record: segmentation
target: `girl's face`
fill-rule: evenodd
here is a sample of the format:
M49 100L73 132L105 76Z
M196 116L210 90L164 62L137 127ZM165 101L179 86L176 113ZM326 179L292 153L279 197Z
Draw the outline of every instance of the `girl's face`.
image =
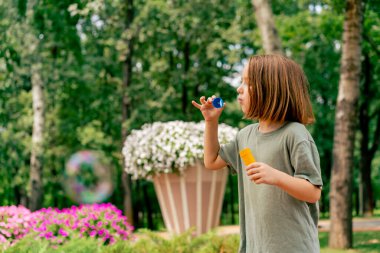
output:
M241 84L240 85L237 89L238 97L238 103L239 103L244 114L247 114L249 111L250 102L250 98L248 90L249 89L248 84L248 65L247 63L243 71Z

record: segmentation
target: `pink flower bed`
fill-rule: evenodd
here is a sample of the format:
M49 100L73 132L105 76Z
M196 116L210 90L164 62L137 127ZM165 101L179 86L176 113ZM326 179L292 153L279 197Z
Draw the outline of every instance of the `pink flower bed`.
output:
M74 206L60 210L55 208L42 209L32 213L24 207L20 206L0 207L0 243L7 246L12 245L27 234L34 233L39 238L43 240L47 240L54 245L61 244L70 239L76 237L89 237L96 238L106 244L112 244L119 240L126 240L131 239L133 228L127 221L127 217L123 216L121 211L111 204L87 204L89 205Z
M5 248L11 245L18 240L26 235L31 229L30 218L31 212L26 208L22 206L7 206L5 207L0 207L0 244L1 248Z

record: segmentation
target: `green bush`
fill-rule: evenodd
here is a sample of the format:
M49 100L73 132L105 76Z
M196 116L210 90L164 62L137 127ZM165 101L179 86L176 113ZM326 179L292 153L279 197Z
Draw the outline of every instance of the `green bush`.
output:
M48 241L36 240L33 236L29 235L23 238L15 245L2 252L5 253L101 253L234 253L238 251L239 243L239 234L220 236L213 231L198 237L192 237L193 230L190 230L185 233L167 239L159 233L145 229L141 229L134 233L136 239L128 241L119 241L112 245L105 245L101 240L93 238L78 238L70 240L62 245L51 246ZM354 232L354 250L335 250L327 248L328 240L328 233L320 232L321 252L326 253L373 253L380 252L380 231L369 231L367 232Z
M213 252L236 253L239 245L239 235L219 236L212 232L196 237L192 237L192 229L182 234L175 236L170 239L166 239L157 233L145 229L141 229L136 234L139 239L134 242L121 241L113 245L104 248L104 253L116 253L120 252L127 253L134 253L138 252L145 253L190 253L194 252L201 253L215 253Z
M100 240L92 238L78 238L70 240L63 244L53 246L46 241L37 240L32 236L27 236L22 239L15 245L2 252L7 253L81 253L117 253L121 252L126 253L163 253L190 253L194 252L205 253L211 253L215 252L222 253L233 253L237 251L239 244L239 235L219 236L212 232L196 237L192 237L192 229L182 234L166 240L161 234L144 229L137 231L135 240L127 241L119 241L112 245L106 245Z

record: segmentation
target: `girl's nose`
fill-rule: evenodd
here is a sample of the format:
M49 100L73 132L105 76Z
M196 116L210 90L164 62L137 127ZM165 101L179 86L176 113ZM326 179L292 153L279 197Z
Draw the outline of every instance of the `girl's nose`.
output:
M242 91L242 85L239 85L237 89L237 93L239 93L239 95Z

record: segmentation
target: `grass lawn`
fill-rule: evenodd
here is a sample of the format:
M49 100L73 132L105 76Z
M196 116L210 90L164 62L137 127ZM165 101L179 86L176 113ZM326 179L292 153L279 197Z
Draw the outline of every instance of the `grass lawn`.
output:
M326 232L320 232L319 235L321 247L321 253L380 253L380 231L370 231L366 232L354 232L354 246L353 244L354 249L346 250L337 250L328 248L328 233Z

